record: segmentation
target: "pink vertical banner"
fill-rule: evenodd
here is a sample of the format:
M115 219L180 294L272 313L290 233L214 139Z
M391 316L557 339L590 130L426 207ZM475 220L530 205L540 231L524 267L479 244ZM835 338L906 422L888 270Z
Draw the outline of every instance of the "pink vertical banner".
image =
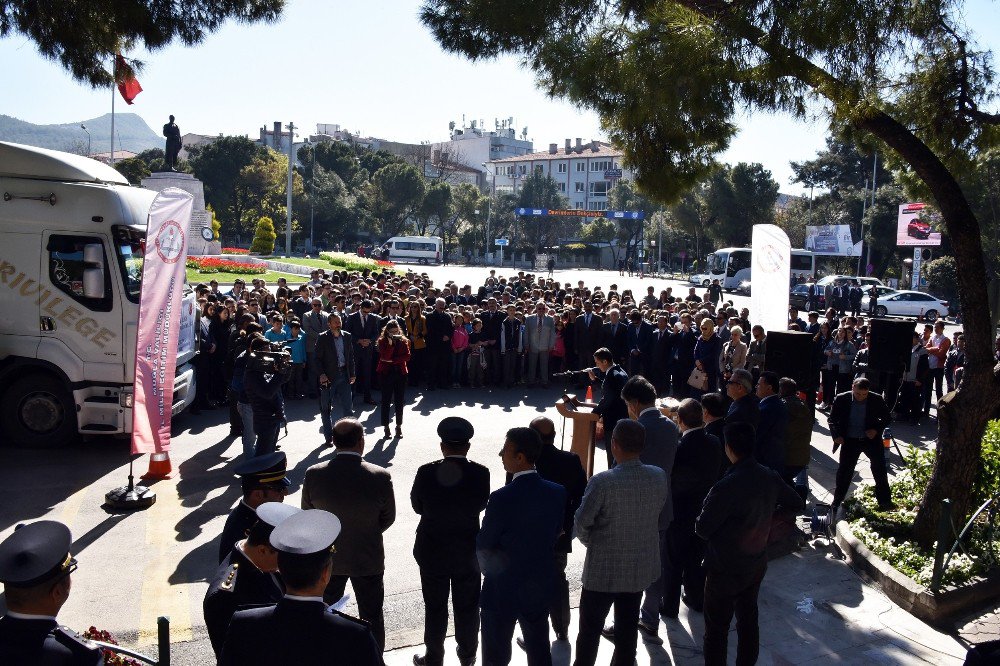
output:
M150 208L142 273L136 348L132 440L132 454L169 452L174 379L175 375L180 315L184 287L188 241L187 235L193 208L193 197L185 191L169 187L157 195Z

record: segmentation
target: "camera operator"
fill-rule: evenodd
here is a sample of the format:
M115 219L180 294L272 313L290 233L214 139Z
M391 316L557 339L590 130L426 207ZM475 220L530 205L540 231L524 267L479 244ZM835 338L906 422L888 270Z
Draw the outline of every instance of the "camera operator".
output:
M285 418L283 401L281 395L282 386L288 381L290 372L290 357L286 351L277 351L266 338L258 334L251 338L244 380L244 389L249 397L253 416L253 429L256 436L255 456L275 452L279 429Z

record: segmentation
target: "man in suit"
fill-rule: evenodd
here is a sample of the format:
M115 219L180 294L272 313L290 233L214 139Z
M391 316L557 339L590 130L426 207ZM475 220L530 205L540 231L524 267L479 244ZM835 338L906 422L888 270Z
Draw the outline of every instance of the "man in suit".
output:
M364 299L361 304L361 311L349 315L345 324L345 328L352 337L357 370L356 390L362 393L365 404L372 405L377 404L372 397L371 390L373 366L376 352L375 343L380 334L379 327L380 317L372 314L373 304L372 300Z
M328 664L340 666L382 666L382 653L365 623L332 610L323 602L323 594L331 578L333 545L341 529L341 523L335 515L319 510L307 510L285 519L272 533L268 541L277 552L277 567L287 587L285 595L276 605L240 611L232 617L219 662L220 666L272 666L276 664Z
M220 565L211 581L203 603L203 613L211 644L217 658L221 655L225 635L232 617L237 611L250 607L276 604L284 594L283 585L274 574L277 570L277 552L270 544L269 539L273 529L285 519L298 512L299 508L278 502L266 502L256 509L257 520L250 529L246 539L240 540Z
M221 564L229 555L236 543L246 537L250 528L258 519L256 511L260 505L270 502L283 502L291 482L286 476L287 462L285 452L276 452L243 460L232 471L241 478L242 498L228 516L221 535L218 553L218 560Z
M396 321L400 328L401 333L405 336L408 336L406 319L402 311L402 306L399 300L393 299L389 301L386 316L379 318L378 327L379 334L390 321Z
M322 308L322 300L317 297L310 299L310 310L302 316L302 331L305 335L307 397L312 398L317 397L319 368L316 360L315 351L319 336L327 330L327 315Z
M704 427L706 434L711 435L717 438L721 444L724 440L723 430L726 422L726 416L727 410L722 394L717 393L707 393L701 397L701 403L703 414ZM729 467L727 462L724 458L723 463L723 467Z
M527 384L534 385L538 379L544 388L548 388L548 359L556 337L553 317L546 315L547 307L543 301L539 300L535 306L535 313L527 317L525 321L524 339L525 349L527 356Z
M384 648L385 633L383 612L385 555L382 535L395 520L395 503L391 477L385 469L364 461L364 428L355 418L343 418L336 423L332 432L336 452L333 458L308 469L302 486L302 509L323 509L341 517L342 531L333 560L332 576L323 598L332 604L343 597L348 578L352 584L361 618L369 622L380 649Z
M484 576L481 605L483 662L488 666L505 666L511 660L511 644L515 623L520 624L529 665L552 666L546 619L555 588L555 543L563 528L567 492L559 485L543 479L534 468L542 449L541 441L536 431L521 427L508 430L500 453L506 471L513 475L513 481L491 494L476 542L477 554Z
M481 341L483 345L482 350L487 360L488 381L494 385L500 385L504 380L500 341L502 325L507 316L505 312L499 309L496 298L490 297L486 302L486 309L477 314L483 324Z
M661 413L655 404L656 392L652 384L642 376L632 376L622 389L622 397L628 408L628 416L643 426L645 433L644 445L639 459L643 464L657 467L663 470L667 481L667 492L658 520L658 540L661 565L660 575L645 589L644 600L641 607L638 628L646 639L655 644L661 644L662 640L657 636L660 609L663 605L663 563L666 557L666 532L673 519L673 507L671 498L670 483L679 437L679 431L677 425ZM614 628L605 628L604 634L613 638Z
M569 584L566 575L568 555L572 550L573 525L575 513L582 499L587 483L586 475L579 457L575 453L558 449L554 443L556 432L554 423L548 417L538 416L528 426L540 436L542 448L535 465L538 473L543 479L561 485L567 492L563 530L556 542L555 550L556 566L556 592L551 603L549 617L557 640L567 640L570 615Z
M454 325L452 318L445 310L446 303L443 298L436 298L434 304L434 310L426 316L427 326L427 335L426 339L428 360L428 390L439 388L445 389L451 387L450 374L452 350L451 345L451 336Z
M741 422L747 422L756 429L759 423L760 417L759 403L753 392L754 390L751 372L741 369L733 370L731 377L726 384L726 393L732 401L726 415L726 424Z
M716 437L707 433L704 427L702 405L695 399L686 399L678 406L677 415L681 435L671 475L671 492L674 517L666 533L667 558L664 567L663 602L661 613L664 617L677 618L683 585L683 600L690 609L699 611L703 609L704 586L704 541L695 535L695 521L710 489L718 480L724 457L723 446Z
M635 662L641 597L643 593L661 574L658 521L663 505L669 494L667 475L658 467L643 464L640 459L645 443L645 429L636 421L624 418L615 426L612 438L612 450L618 465L594 476L590 481L576 517L576 535L587 548L582 581L579 629L576 645L576 666L593 666L596 662L602 627L612 604L615 610L613 666L630 666Z
M332 446L332 433L333 423L332 412L335 399L339 401L344 417L354 416L352 387L357 377L354 345L352 335L348 332L342 330L342 321L339 314L331 313L327 318L328 330L319 336L315 349L315 361L318 367L320 395L320 413L324 435L324 446Z
M834 399L828 422L835 452L840 449L839 465L836 474L836 484L831 509L834 516L847 495L859 457L863 453L868 456L875 485L875 494L881 510L893 510L881 437L882 430L891 422L891 415L883 397L870 391L871 385L867 378L854 379L851 391L842 393Z
M756 430L755 457L759 463L783 475L784 473L788 423L788 411L780 396L779 375L770 371L763 371L758 380L755 393L759 399L759 420Z
M647 321L643 319L642 313L635 308L629 314L630 323L626 331L628 350L628 370L631 375L642 375L650 378L654 358L653 351L655 340L653 326Z
M104 657L98 649L67 628L59 626L56 617L69 597L71 589L71 574L77 569L77 562L70 553L72 538L69 528L55 521L38 521L18 528L0 544L0 582L4 587L6 614L0 617L0 664L26 664L80 666L96 666L104 663Z
M669 325L668 316L664 313L657 315L657 326L653 332L652 355L652 360L650 372L650 378L657 390L658 395L666 395L669 391L671 384L671 374L672 370L674 334Z
M448 596L451 589L458 657L460 663L467 666L475 662L478 648L480 583L480 572L475 550L475 542L479 527L479 515L486 507L490 492L490 476L487 468L466 458L474 432L473 425L461 417L446 417L437 427L443 459L423 465L417 471L410 496L414 511L420 516L413 553L420 568L421 588L425 606L424 655L414 655L414 666L442 666L444 658L444 644L448 622Z
M603 319L601 315L593 312L593 302L588 299L583 302L584 312L576 318L574 331L578 364L578 370L588 367L595 351L601 346L601 338L603 323Z
M608 313L608 322L603 325L602 329L601 346L610 349L615 363L626 367L628 359L628 345L627 326L620 321L620 312L616 309L611 309Z
M611 434L617 421L628 417L628 408L621 396L621 391L629 376L619 365L614 362L612 352L608 349L603 347L595 352L593 358L598 372L591 370L587 372L591 381L601 381L602 393L599 403L593 408L593 412L601 416L604 430L604 441L609 468L615 464L611 451Z
M767 567L767 541L776 504L800 512L805 503L792 488L783 482L777 473L759 464L754 458L755 435L753 427L744 421L725 426L725 451L732 465L724 477L710 489L695 525L696 533L707 541L706 574L704 606L705 631L703 649L706 666L724 666L727 662L727 646L730 622L735 612L737 631L737 664L756 664L759 651L757 596Z

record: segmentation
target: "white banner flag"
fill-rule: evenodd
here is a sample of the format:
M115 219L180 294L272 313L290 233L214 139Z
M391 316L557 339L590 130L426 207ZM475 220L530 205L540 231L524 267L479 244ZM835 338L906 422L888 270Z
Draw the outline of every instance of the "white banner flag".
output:
M761 325L767 331L786 331L788 326L791 244L785 232L777 226L759 224L753 226L752 237L751 299L750 318L752 323Z

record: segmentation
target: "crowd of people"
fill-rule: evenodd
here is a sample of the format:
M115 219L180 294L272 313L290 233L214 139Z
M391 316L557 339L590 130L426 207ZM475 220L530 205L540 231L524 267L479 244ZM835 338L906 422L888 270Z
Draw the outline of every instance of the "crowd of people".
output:
M238 283L228 292L213 283L197 286L201 317L197 408L228 406L232 434L243 436L242 497L228 518L219 544L219 564L204 602L206 626L220 664L306 663L381 664L385 641L383 578L388 559L381 538L397 517L391 472L363 459L367 437L356 404L376 405L373 391L380 391L383 437L402 437L407 392L478 388L485 402L518 385L546 387L555 379L598 388L600 399L588 404L600 416L609 469L588 479L578 456L555 447L556 425L544 415L506 432L500 452L507 482L492 492L489 468L468 458L476 430L465 418L447 417L437 427L442 457L421 466L410 490L411 505L420 518L413 544L425 607L424 654L414 655L414 665L443 664L450 591L459 663L473 664L480 646L485 664L509 664L516 624L530 664L550 664L549 625L558 640L570 640L568 557L575 539L586 548L575 664L595 664L602 634L616 645L612 664L633 664L638 640L659 643L658 622L678 617L681 603L705 616L705 663L725 664L730 619L737 619L737 663L754 663L758 652L757 597L766 569L768 541L778 514L798 514L805 505L815 405L826 411L835 449L841 451L832 512L844 502L861 453L870 459L879 506L892 510L881 434L892 418L924 416L932 394L958 385L965 362L961 333L949 339L940 323L914 333L910 369L888 380L868 367L871 338L866 319L831 308L822 313L789 311L789 328L812 335L805 386L766 368L767 333L714 289L678 295L649 286L645 295L527 275L489 276L481 286L434 283L416 273L315 271L306 285ZM0 573L11 613L0 619L0 661L27 654L85 652L49 638L74 565L66 530L27 526L0 545ZM334 456L306 470L300 509L281 504L289 486L286 455L276 445L288 400L317 399L323 426L322 446L334 447ZM342 599L350 581L361 621L327 610ZM27 642L23 622L46 618ZM23 566L25 551L45 553L31 567ZM615 623L604 626L612 606Z

